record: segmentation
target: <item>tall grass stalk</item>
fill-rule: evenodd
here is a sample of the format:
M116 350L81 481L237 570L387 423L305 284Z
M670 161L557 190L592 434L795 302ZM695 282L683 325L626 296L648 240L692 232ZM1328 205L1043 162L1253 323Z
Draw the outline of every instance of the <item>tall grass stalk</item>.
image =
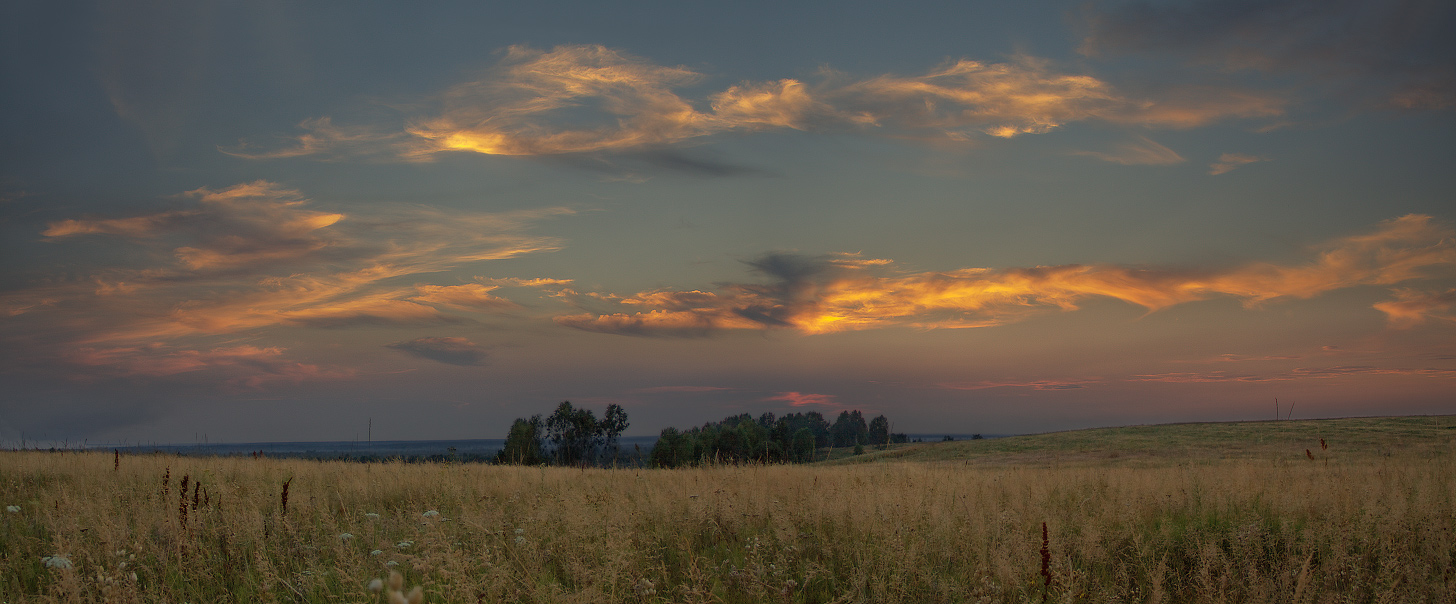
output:
M452 465L361 464L263 459L130 456L120 469L103 453L4 452L0 454L0 502L21 508L0 516L0 602L378 602L369 582L396 570L430 602L1006 602L1054 601L1275 602L1384 601L1393 593L1418 602L1450 601L1456 582L1456 472L1449 455L1345 457L1323 466L1300 460L1233 460L1132 467L1105 463L1061 466L880 463L850 466L762 466L643 471ZM158 475L168 477L176 464L184 485L204 483L216 496L192 509L155 488ZM73 568L47 568L41 558L62 555ZM291 484L286 520L278 488ZM1049 547L1044 575L1041 548Z

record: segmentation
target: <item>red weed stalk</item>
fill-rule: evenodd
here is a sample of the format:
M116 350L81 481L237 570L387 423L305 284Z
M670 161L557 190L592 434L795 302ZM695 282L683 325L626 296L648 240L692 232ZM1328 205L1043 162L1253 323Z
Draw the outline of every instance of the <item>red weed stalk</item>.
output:
M290 478L284 482L282 486L281 501L281 515L286 516L288 508L288 493L292 478Z
M179 525L186 527L188 510L187 501L187 491L190 478L190 475L184 475L179 490L179 506L178 510L179 518Z
M1052 576L1050 570L1050 558L1049 540L1047 524L1043 521L1042 526L1042 545L1040 550L1041 566L1041 574L1044 580L1044 587L1048 590L1052 582ZM1043 600L1045 603L1047 596L1047 591L1043 592Z

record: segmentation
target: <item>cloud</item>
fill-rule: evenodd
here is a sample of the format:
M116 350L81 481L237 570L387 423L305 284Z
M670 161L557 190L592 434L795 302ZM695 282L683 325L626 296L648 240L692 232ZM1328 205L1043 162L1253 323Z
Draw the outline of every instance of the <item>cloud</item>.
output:
M842 406L835 399L835 395L808 393L802 393L795 391L781 392L761 400L768 402L787 402L791 406L796 407L814 405L830 407L837 407Z
M1257 156L1233 153L1224 153L1219 157L1218 161L1211 164L1209 174L1212 175L1220 175L1226 173L1244 165L1269 160L1266 158Z
M89 381L104 378L127 377L158 378L196 372L218 375L218 382L256 389L268 383L280 381L294 382L344 378L352 373L339 369L326 369L316 365L288 361L282 358L285 349L277 347L259 347L248 345L218 347L208 350L176 349L160 344L142 346L101 348L87 347L77 348L69 352L66 360L72 364L86 368L87 372L77 375L78 379Z
M564 45L545 51L519 46L507 47L500 62L477 80L455 85L420 106L430 107L406 119L403 128L390 130L381 125L338 126L328 117L305 120L293 145L270 151L252 151L247 144L225 152L250 158L389 156L405 161L432 161L441 154L455 152L518 156L651 151L721 133L787 129L821 132L860 131L900 137L966 140L976 135L1005 138L1049 132L1071 122L1094 120L1142 126L1188 128L1227 118L1265 117L1282 114L1284 101L1276 95L1208 86L1175 88L1150 98L1133 98L1094 76L1060 72L1045 60L1022 56L998 64L959 58L917 75L884 75L859 79L827 69L813 85L796 79L739 83L696 100L674 91L703 81L702 75L688 68L663 66L601 45ZM1144 162L1161 152L1160 164L1177 155L1148 141L1141 145Z
M902 326L928 329L985 327L1014 322L1047 310L1071 311L1090 298L1112 298L1155 311L1180 304L1219 297L1241 299L1247 307L1281 298L1310 298L1329 291L1358 286L1387 286L1448 272L1456 265L1456 232L1428 216L1410 215L1380 223L1372 232L1337 239L1317 248L1314 260L1293 266L1259 262L1226 269L1136 268L1107 265L1068 265L1002 269L968 268L939 272L899 273L886 260L865 260L853 255L810 257L793 254L771 254L749 263L751 269L770 278L767 283L724 284L719 291L650 291L627 296L591 294L576 297L577 304L616 303L635 312L589 312L556 317L559 324L588 331L629 335L703 336L732 329L789 329L808 334Z
M1099 380L1034 380L1030 381L989 381L940 383L938 387L951 390L976 390L996 388L1030 388L1036 390L1048 391L1082 389L1087 384L1099 383Z
M1456 288L1433 292L1409 288L1397 288L1392 291L1397 299L1377 303L1372 306L1387 315L1389 324L1393 327L1406 329L1422 324L1431 319L1449 321L1456 321L1456 315L1450 311L1456 306Z
M490 286L476 283L453 286L417 285L415 287L419 294L410 298L411 301L427 304L434 304L463 309L499 310L519 307L514 302L489 293L501 286Z
M260 345L246 362L233 344L240 335L253 339L271 336L267 329L339 329L366 326L436 326L469 321L461 312L497 311L517 306L495 292L501 287L557 288L566 281L547 279L502 279L498 283L429 284L427 276L477 263L560 249L560 240L531 233L535 223L571 212L561 208L495 213L444 210L408 204L350 204L347 211L319 210L302 192L271 182L259 181L219 189L199 188L171 200L181 206L137 216L76 218L51 222L44 230L50 245L67 246L87 238L73 275L0 293L0 313L27 318L3 325L7 338L35 343L34 355L54 365L112 376L156 379L196 374L215 367L263 367L263 360L280 358L282 348ZM334 375L310 364L276 364L247 379L251 383ZM26 371L54 372L37 364Z
M1420 369L1406 368L1391 368L1372 366L1334 366L1332 367L1310 367L1296 368L1288 371L1263 374L1231 374L1223 371L1205 372L1179 372L1130 376L1127 381L1141 382L1194 383L1225 382L1251 382L1286 381L1304 379L1324 379L1363 375L1385 375L1422 376L1440 378L1456 378L1456 369L1424 368Z
M707 386L661 386L634 390L633 392L640 393L689 393L710 392L729 391L734 388Z
M465 338L457 337L424 337L408 341L389 344L385 347L423 358L447 364L462 366L481 366L489 358L486 350Z
M1182 156L1170 149L1145 137L1139 137L1135 141L1119 144L1110 152L1081 151L1076 154L1094 157L1105 161L1127 165L1167 165L1179 163L1186 161Z
M1208 66L1225 71L1249 70L1300 77L1310 82L1335 84L1342 95L1404 109L1446 110L1456 107L1456 37L1449 35L1456 27L1456 7L1444 0L1395 0L1387 2L1366 2L1359 0L1247 0L1233 1L1200 0L1177 3L1128 2L1113 6L1106 2L1092 4L1084 12L1088 31L1080 49L1093 57L1137 53L1158 57L1174 56L1188 64Z
M256 181L216 191L205 188L187 192L184 196L196 200L198 208L122 218L69 219L51 223L42 234L51 239L97 234L114 235L138 239L180 239L181 244L172 250L181 267L194 271L234 269L298 259L329 245L330 241L322 231L343 219L343 214L302 209L307 200L299 192L265 181Z

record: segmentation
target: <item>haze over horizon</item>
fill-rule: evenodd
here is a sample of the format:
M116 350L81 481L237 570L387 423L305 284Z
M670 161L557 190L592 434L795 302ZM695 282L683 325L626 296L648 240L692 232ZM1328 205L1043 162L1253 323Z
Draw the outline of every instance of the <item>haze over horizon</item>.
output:
M890 11L833 3L639 4L624 8L588 2L331 6L286 2L13 2L0 9L0 246L0 440L179 442L205 432L212 442L352 440L372 417L374 440L503 438L513 418L549 413L563 399L596 411L622 404L637 436L743 413L862 410L908 433L1029 433L1081 427L1272 418L1275 399L1295 405L1293 418L1456 413L1456 35L1456 5L1446 1L1094 2L907 4Z

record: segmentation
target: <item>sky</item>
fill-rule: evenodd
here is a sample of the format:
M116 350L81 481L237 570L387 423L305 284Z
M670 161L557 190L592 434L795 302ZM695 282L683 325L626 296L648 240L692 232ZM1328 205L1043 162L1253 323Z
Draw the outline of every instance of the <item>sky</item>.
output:
M889 417L896 432L1008 434L1115 425L1291 417L1456 413L1456 35L1456 6L1446 0L1234 0L947 3L761 2L313 3L180 1L20 2L0 9L0 443L503 438L512 419L550 411L563 399L597 412L621 404L637 436L741 414L860 411Z

